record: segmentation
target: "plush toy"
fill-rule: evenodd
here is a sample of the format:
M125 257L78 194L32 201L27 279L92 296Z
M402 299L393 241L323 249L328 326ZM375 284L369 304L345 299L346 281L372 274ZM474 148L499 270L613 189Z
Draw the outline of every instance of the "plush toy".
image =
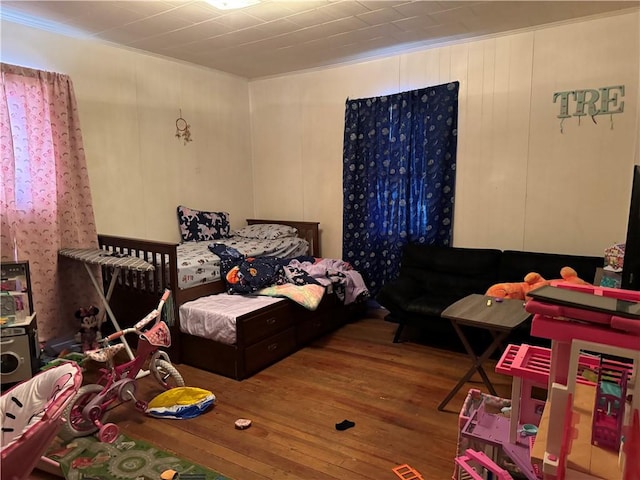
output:
M89 308L81 308L75 312L75 317L80 320L80 327L78 332L75 337L76 341L82 344L83 353L89 350L96 350L99 346L98 342L102 339L100 330L101 322L97 316L99 312L98 308L94 306L90 306Z
M516 299L521 300L526 300L528 292L545 285L552 285L561 282L565 282L582 285L588 285L589 283L578 277L577 272L571 267L565 266L560 271L561 279L548 280L544 279L539 273L531 272L526 275L523 282L512 282L493 284L484 295L500 298Z
M523 300L525 297L525 292L529 292L530 288L528 282L506 282L502 283L498 283L491 286L485 293L485 295L497 298L514 299L518 299Z
M562 281L580 285L591 285L590 283L578 277L577 272L573 268L565 266L561 269L560 273L561 275Z

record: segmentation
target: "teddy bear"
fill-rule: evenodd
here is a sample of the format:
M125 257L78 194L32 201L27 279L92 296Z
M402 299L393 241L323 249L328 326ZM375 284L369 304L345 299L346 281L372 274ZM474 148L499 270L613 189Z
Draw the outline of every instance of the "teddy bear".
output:
M100 311L97 307L93 306L86 308L82 307L75 312L75 317L80 320L80 327L78 332L75 337L76 341L82 344L82 351L84 352L97 349L100 346L98 342L102 339L100 328L102 323L97 316Z
M560 269L560 279L548 280L544 279L538 272L531 272L526 275L523 282L514 282L498 283L491 286L484 295L500 298L526 300L528 292L545 285L554 285L560 282L566 282L581 285L589 285L589 283L578 277L577 272L571 267L566 266Z

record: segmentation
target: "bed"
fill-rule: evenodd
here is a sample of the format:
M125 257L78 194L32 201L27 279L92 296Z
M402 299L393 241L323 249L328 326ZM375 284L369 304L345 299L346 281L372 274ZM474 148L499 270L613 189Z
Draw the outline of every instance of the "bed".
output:
M110 306L123 328L134 323L154 308L165 287L173 292L173 314L175 322L171 329L173 343L170 354L173 361L190 365L240 380L249 376L270 364L286 356L321 335L346 322L358 308L354 305L344 305L332 295L326 295L317 309L310 311L288 300L276 302L240 316L236 322L236 341L233 345L184 332L180 328L180 306L198 298L225 292L225 281L217 279L181 289L179 267L179 244L119 237L108 235L99 235L100 248L113 254L134 256L145 260L154 266L153 271L143 273L126 271L121 271L110 298ZM308 243L310 256L320 257L319 222L255 219L247 219L247 225L273 224L290 226L296 229L297 235ZM110 285L112 270L105 268L102 272L104 285Z

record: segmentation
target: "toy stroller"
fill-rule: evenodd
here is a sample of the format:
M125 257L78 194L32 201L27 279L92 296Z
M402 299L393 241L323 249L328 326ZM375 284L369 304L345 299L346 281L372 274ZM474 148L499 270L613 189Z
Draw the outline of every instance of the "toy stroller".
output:
M4 393L0 400L0 411L2 418L2 440L1 455L2 463L1 480L20 480L28 478L40 458L58 432L63 422L63 412L78 390L83 378L80 367L76 363L68 362L37 374L29 380L19 384Z

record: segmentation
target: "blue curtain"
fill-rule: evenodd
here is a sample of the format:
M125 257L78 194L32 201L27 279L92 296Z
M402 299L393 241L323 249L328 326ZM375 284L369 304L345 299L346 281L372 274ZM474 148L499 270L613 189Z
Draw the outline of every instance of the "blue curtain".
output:
M346 101L343 164L343 258L361 272L372 294L376 294L385 282L397 278L402 248L408 243L420 243L445 246L451 244L452 238L457 136L458 81L447 84L379 97Z

